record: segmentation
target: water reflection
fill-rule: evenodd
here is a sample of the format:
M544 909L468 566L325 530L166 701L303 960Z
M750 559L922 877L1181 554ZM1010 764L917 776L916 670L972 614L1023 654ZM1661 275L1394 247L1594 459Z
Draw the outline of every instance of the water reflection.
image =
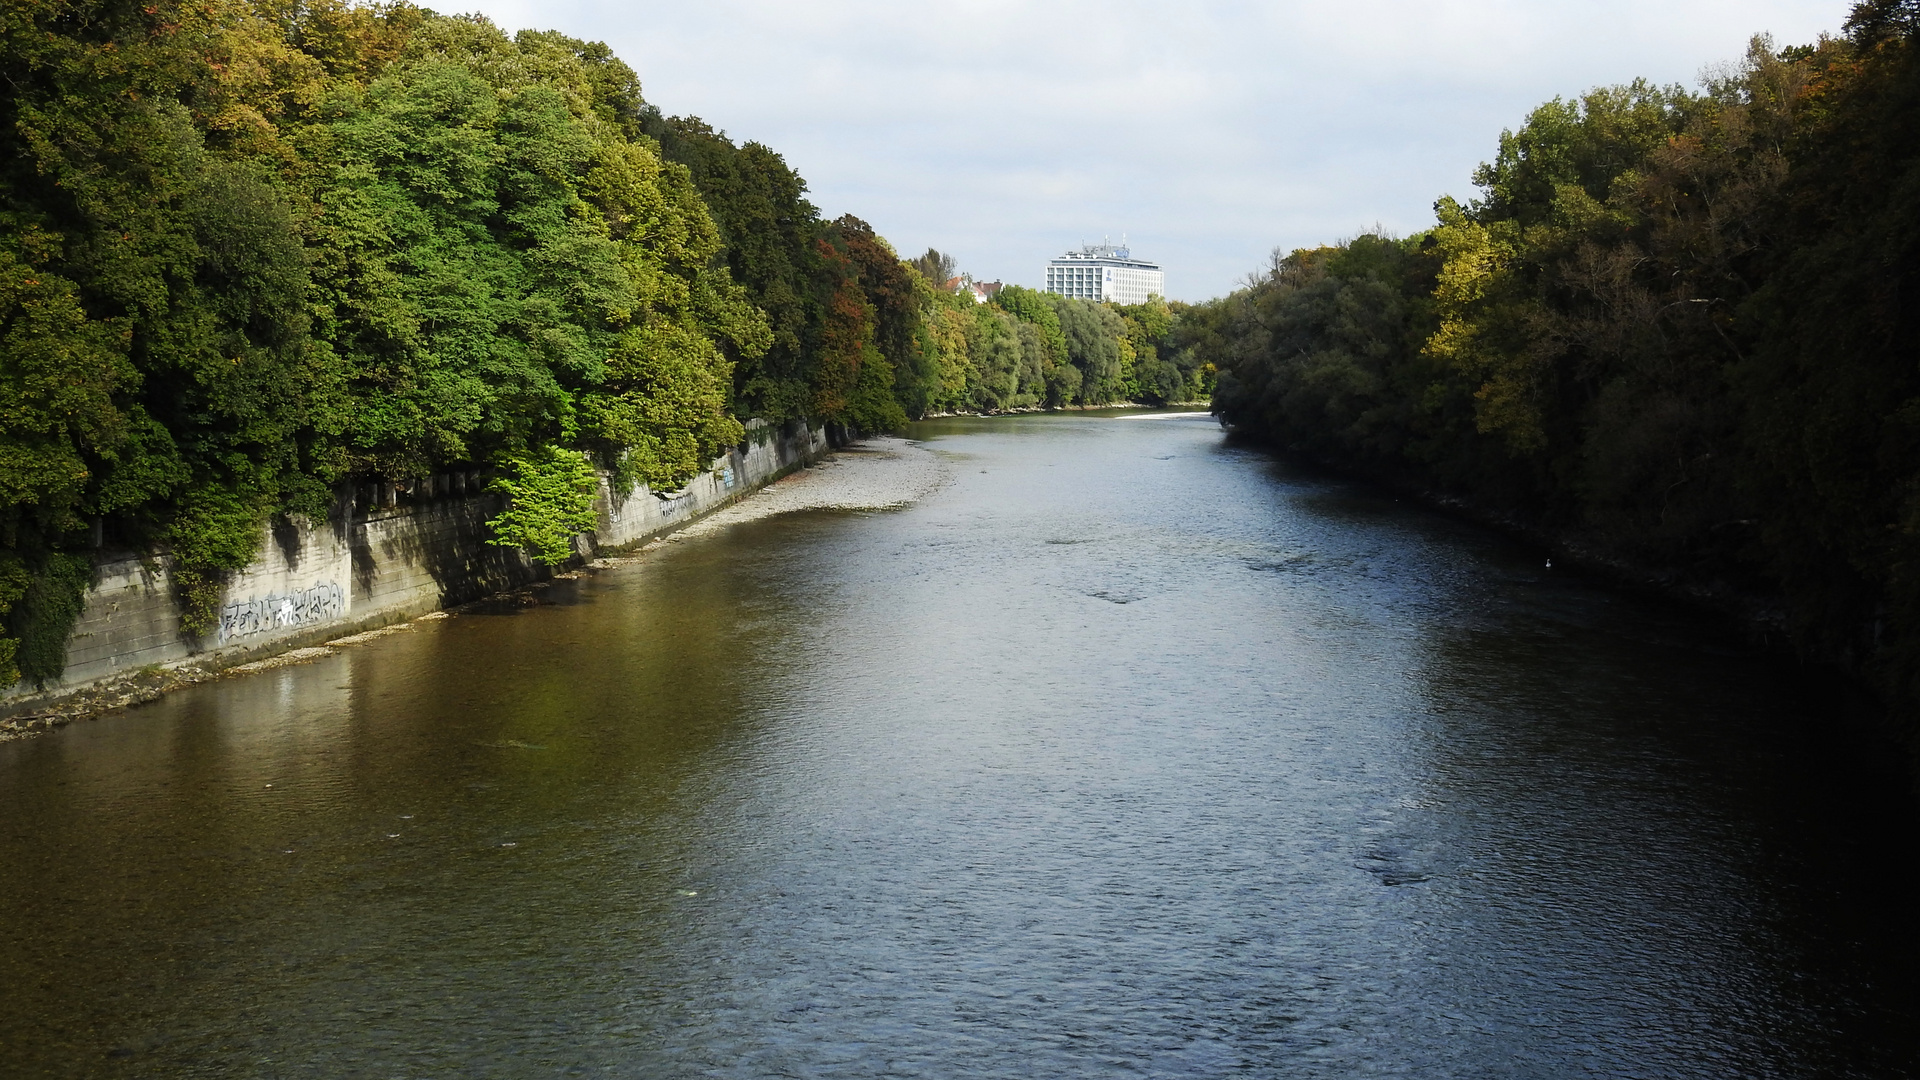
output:
M664 549L633 567L548 589L541 605L488 607L304 666L218 684L0 751L0 891L9 929L0 950L1 1051L28 1076L612 1073L623 1076L1443 1075L1902 1076L1914 1067L1915 942L1904 907L1912 850L1891 776L1861 778L1860 745L1811 721L1823 704L1691 618L1542 572L1532 557L1475 532L1226 444L1207 422L1038 417L926 424L919 433L954 462L955 484L910 512L772 519Z

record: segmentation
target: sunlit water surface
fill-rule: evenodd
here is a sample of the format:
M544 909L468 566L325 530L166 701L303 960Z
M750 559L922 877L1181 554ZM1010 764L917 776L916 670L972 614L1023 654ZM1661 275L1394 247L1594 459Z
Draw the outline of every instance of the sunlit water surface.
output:
M1531 550L1229 444L1207 420L1085 416L926 423L914 433L952 462L955 483L906 512L794 515L659 549L631 566L551 588L544 606L483 608L311 664L221 682L0 750L0 1066L7 1076L378 1077L605 1075L619 1077L1819 1077L1912 1075L1920 1058L1911 813L1899 772L1818 693L1689 615L1572 580Z

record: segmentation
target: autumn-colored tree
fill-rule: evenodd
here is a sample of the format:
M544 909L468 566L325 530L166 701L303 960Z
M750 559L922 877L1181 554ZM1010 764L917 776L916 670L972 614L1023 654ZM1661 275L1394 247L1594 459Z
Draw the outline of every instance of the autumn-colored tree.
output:
M1920 270L1920 3L1876 0L1857 6L1845 37L1782 50L1764 38L1696 93L1635 83L1542 105L1479 172L1480 199L1439 202L1437 226L1405 241L1373 236L1286 256L1251 287L1183 314L1172 333L1222 369L1216 408L1241 430L1578 538L1580 545L1707 595L1769 597L1788 613L1786 630L1805 655L1847 663L1873 676L1911 734L1920 725L1920 411L1920 309L1910 302Z

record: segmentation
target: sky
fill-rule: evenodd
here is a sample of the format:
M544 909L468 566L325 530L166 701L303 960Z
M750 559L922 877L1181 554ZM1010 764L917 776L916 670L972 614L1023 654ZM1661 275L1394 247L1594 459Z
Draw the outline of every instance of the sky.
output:
M1429 226L1440 195L1472 196L1471 173L1539 102L1638 77L1696 87L1704 71L1738 61L1754 33L1770 33L1782 47L1840 31L1850 0L1204 0L1200 2L949 0L439 0L437 11L480 11L508 30L544 28L607 43L638 72L647 99L670 115L697 115L737 140L769 145L808 181L811 199L828 218L855 213L909 257L937 246L978 278L1039 286L1048 258L1107 237L1164 266L1169 298L1196 301L1223 294L1267 263L1270 251L1335 242L1377 226L1401 236Z

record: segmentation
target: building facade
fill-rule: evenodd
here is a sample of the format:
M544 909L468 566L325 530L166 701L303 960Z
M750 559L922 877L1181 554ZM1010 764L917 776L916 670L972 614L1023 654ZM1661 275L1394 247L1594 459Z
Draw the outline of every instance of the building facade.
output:
M1045 272L1045 291L1094 301L1133 304L1144 302L1152 295L1165 296L1164 273L1158 265L1144 260L1133 258L1125 245L1085 245L1078 251L1070 251L1048 263Z
M974 281L970 276L962 275L949 279L945 286L946 290L956 295L969 297L977 303L987 303L1005 286L1001 281L983 282Z

